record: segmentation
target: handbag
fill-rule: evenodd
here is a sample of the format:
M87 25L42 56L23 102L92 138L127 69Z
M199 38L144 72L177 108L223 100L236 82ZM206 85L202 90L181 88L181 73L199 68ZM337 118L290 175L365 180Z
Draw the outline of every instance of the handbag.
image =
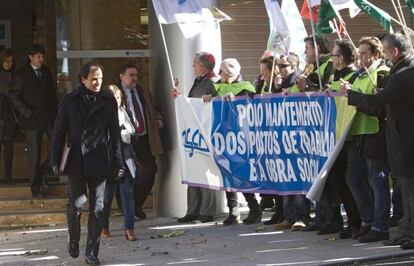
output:
M66 135L65 141L62 152L61 157L60 165L59 170L61 173L64 172L66 167L69 156L70 151L71 147L71 146L68 140L68 136Z

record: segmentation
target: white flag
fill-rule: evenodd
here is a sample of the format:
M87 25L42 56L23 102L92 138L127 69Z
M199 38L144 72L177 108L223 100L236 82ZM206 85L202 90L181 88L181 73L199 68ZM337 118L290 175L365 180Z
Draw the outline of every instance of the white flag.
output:
M290 45L290 41L289 30L286 21L276 0L264 0L268 16L269 16L270 33L267 46L267 50L274 51L280 54L287 54L289 50Z
M349 11L350 17L353 18L358 15L358 14L361 10L360 9L355 3L353 0L331 0L331 3L334 9L337 11L344 9L348 9Z
M290 41L289 52L292 52L298 55L300 59L300 68L302 69L305 63L305 56L304 52L305 48L304 40L308 35L305 28L303 21L297 6L294 0L283 0L281 7L281 12L285 18L289 18L289 22L287 25L290 32Z
M158 19L160 23L165 24L179 23L194 22L207 21L215 19L214 18L210 9L212 6L212 0L152 0L154 7Z

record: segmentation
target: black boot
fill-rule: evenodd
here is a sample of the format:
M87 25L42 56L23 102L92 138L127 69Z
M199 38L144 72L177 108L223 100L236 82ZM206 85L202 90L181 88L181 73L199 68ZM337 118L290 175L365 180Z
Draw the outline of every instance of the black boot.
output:
M81 211L69 203L67 210L68 230L69 234L68 239L68 252L71 257L76 258L79 256L79 244L81 228L80 222L81 216Z
M93 266L100 265L100 263L99 259L95 256L91 254L86 256L85 255L85 260L86 264L91 265L95 265Z
M69 236L68 251L69 255L73 258L77 258L79 255L79 242L75 240L72 239L71 240Z
M230 208L229 214L227 218L223 221L223 225L226 226L240 223L240 214L238 210L238 207L232 207L234 208Z
M270 220L264 222L263 224L266 225L271 225L279 223L283 221L284 219L283 213L279 212L281 211L276 211L273 215Z
M256 208L258 209L252 209L250 210L247 218L243 219L243 223L247 225L250 224L260 223L262 218L262 212L260 208Z

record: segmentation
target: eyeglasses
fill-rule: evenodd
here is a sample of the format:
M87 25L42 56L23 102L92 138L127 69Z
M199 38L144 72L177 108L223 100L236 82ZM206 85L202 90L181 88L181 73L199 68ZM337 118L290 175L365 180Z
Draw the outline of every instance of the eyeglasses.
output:
M281 69L291 66L290 64L278 64L278 67Z

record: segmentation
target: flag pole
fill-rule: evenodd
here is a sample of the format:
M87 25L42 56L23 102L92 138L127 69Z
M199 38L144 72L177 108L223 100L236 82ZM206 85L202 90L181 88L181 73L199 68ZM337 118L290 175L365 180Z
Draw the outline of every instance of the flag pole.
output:
M340 33L339 28L335 17L333 23L339 39L342 40L342 37Z
M171 65L170 58L167 46L163 29L162 25L159 20L157 17L157 19L158 23L160 27L161 34L164 47L165 52L167 59L167 63L170 76L170 79L172 87L174 87L174 79Z
M319 86L320 90L323 90L321 77L320 72L319 55L318 48L316 40L315 27L313 19L311 5L310 0L304 0L308 2L308 6L310 17L311 27L312 31L313 43L315 53L317 69L318 78L319 82Z
M404 15L401 4L400 0L397 0L399 9L401 14L402 21L405 27L407 27L407 25Z
M268 92L270 93L272 90L273 80L274 74L275 64L276 58L276 54L274 54L273 59L273 61L271 73L271 77L270 81L269 88Z
M402 25L402 30L409 40L411 50L412 48L413 50L413 45L411 41L411 39L407 31L407 27L406 25L404 16L400 2L398 0L399 8L401 9L398 9L396 4L394 0L391 0L392 3L398 18L403 26ZM401 15L400 13L401 11Z
M406 26L402 29L404 29L404 32L409 41L411 49L412 50L414 49L411 37L410 36L406 30L407 26L407 25L404 15L400 0L398 0L398 3L402 18L403 24Z

